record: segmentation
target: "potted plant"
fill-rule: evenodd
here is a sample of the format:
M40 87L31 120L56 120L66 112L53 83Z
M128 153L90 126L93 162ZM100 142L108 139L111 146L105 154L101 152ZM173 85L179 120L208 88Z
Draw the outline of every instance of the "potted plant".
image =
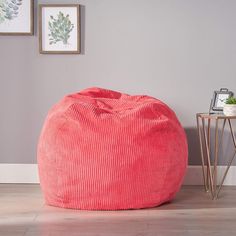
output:
M223 111L224 115L229 116L236 116L236 98L234 97L229 97L226 101L225 105L224 106Z

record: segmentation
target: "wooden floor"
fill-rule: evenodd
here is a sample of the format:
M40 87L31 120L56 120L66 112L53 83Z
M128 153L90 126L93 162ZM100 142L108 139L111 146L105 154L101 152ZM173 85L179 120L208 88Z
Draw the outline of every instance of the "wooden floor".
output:
M215 201L211 200L209 195L204 192L202 187L184 187L180 192L172 203L156 208L140 210L120 211L81 211L61 209L44 205L43 199L38 185L10 185L4 184L0 186L0 236L56 236L67 235L98 236L102 235L106 236L123 235L142 236L146 235L165 236L183 236L187 235L194 236L218 236L236 235L236 187L224 187L219 199Z

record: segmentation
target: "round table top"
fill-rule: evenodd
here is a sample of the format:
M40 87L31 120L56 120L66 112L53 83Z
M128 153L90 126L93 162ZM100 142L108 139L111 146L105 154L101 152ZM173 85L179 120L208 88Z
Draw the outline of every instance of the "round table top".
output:
M208 113L198 113L196 114L197 116L198 117L210 119L236 119L236 116L227 116L222 113L217 114L217 113L212 114Z

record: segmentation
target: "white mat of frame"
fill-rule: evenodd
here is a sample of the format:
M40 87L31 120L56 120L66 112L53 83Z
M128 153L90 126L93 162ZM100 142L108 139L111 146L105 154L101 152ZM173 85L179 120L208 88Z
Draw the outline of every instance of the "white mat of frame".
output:
M39 183L38 173L38 169L37 164L0 164L0 183ZM201 185L203 184L202 175L202 171L201 166L188 166L187 172L184 181L184 185ZM232 166L229 171L226 179L224 185L235 185L236 187L236 166ZM219 181L223 174L226 168L225 166L219 166L218 169L218 181Z

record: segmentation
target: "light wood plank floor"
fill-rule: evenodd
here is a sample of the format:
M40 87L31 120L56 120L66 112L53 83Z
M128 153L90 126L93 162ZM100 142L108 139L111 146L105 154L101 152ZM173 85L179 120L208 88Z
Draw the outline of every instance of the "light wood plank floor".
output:
M187 235L194 236L218 236L236 235L236 187L224 187L218 200L212 201L209 194L207 194L203 191L203 187L184 186L173 202L156 208L140 210L120 211L81 211L61 209L44 205L42 196L39 185L16 185L2 184L0 187L0 236L54 236L69 235L98 236L102 235L107 236L127 235L132 236L153 236L183 236Z

